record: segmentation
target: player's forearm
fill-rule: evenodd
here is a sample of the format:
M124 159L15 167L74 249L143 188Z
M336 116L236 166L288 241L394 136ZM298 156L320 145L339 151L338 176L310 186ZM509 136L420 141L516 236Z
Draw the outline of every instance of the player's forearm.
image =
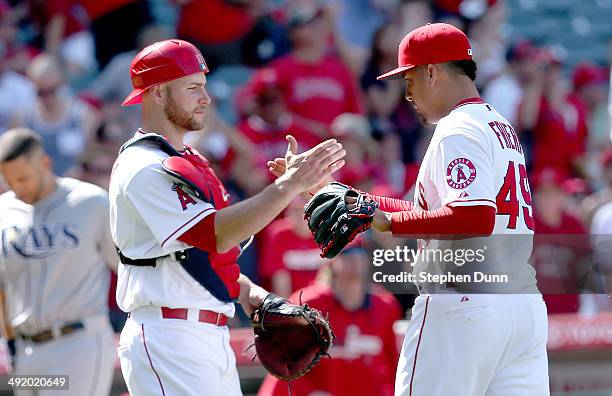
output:
M370 194L366 194L372 199L379 205L379 209L385 212L391 212L410 211L414 209L414 206L412 202L407 201L399 199L386 197Z
M260 231L283 211L290 202L298 195L299 191L289 183L280 177L258 194L248 199L223 209L217 212L214 223L217 249L220 252L225 252L236 246L241 242Z
M45 50L51 54L58 55L62 40L65 30L66 22L66 18L60 14L55 14L51 19L47 25L45 32Z
M403 236L417 236L424 239L463 239L478 236L489 236L493 231L495 220L495 209L489 206L481 205L457 207L446 206L430 211L406 211L389 214L386 217L390 220L389 229L394 235Z
M239 302L247 315L250 315L254 309L258 308L269 293L269 292L259 286L255 284L247 277L243 274L240 274L238 281L240 288Z

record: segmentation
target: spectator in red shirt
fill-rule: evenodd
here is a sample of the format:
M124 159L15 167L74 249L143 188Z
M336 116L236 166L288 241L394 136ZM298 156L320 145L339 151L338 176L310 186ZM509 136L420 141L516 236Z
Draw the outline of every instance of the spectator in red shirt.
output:
M531 153L527 153L534 171L540 171L546 168L551 168L558 172L564 177L584 174L581 168L581 158L583 151L580 147L580 133L577 121L578 117L566 100L562 75L562 64L559 58L555 57L549 50L541 49L534 57L529 74L529 80L525 87L523 99L519 107L518 116L519 128L525 133L531 134L533 138L533 149Z
M255 158L255 166L271 178L274 178L267 170L267 161L272 158L283 157L287 148L287 143L285 136L290 132L297 140L303 149L313 147L322 140L297 123L292 115L288 112L280 89L278 85L278 76L275 70L268 68L257 70L242 95L250 98L242 100L251 114L239 123L238 128L241 133L257 147Z
M335 117L343 113L363 113L360 95L354 77L346 66L336 57L327 53L330 32L321 9L310 3L296 3L290 12L289 21L289 34L293 47L290 53L272 62L270 66L277 72L280 87L289 110L293 113L297 121L321 137L329 137L328 127Z
M352 247L343 251L329 266L330 279L323 283L317 283L293 294L291 298L296 303L301 300L329 315L330 323L336 337L330 352L331 359L324 359L307 374L291 382L291 393L298 395L371 396L389 396L393 394L396 367L399 355L398 346L393 329L394 322L402 318L401 308L393 295L380 288L372 287L370 283L368 257L360 247ZM288 396L288 388L286 383L268 374L257 395L266 396Z
M549 313L574 313L578 311L579 305L579 297L575 286L582 269L581 262L589 251L589 243L586 229L581 220L567 210L567 203L568 197L564 187L567 181L559 172L553 169L544 169L534 174L533 183L535 187L534 202L534 217L536 234L532 256L533 264L537 273L538 286L542 293Z
M586 62L578 65L573 71L572 78L574 90L570 96L572 102L578 103L583 107L589 118L592 113L606 98L606 84L608 80L607 70L604 68L591 63Z
M270 291L283 297L287 297L296 290L305 287L314 281L320 268L326 262L320 256L320 249L314 241L307 224L303 219L303 209L306 199L298 196L286 210L286 217L275 221L267 228L262 246L262 251L259 263L259 273L262 284L271 284Z
M577 117L576 122L577 126L576 141L576 151L583 154L587 149L587 139L591 133L591 122L593 115L600 105L606 102L606 85L608 81L607 71L603 68L590 63L581 63L574 69L572 77L573 85L573 90L569 95L567 100Z

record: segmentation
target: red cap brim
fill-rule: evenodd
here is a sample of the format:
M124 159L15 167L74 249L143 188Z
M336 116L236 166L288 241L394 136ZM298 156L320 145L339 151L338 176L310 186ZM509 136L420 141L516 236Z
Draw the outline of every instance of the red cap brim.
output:
M392 70L377 77L377 80L392 79L399 79L404 72L413 68L417 66L415 65L405 65L407 66L396 67L398 68Z
M135 89L126 97L122 103L122 106L127 106L136 104L140 104L142 101L142 95L145 91L147 89L138 88L140 89Z

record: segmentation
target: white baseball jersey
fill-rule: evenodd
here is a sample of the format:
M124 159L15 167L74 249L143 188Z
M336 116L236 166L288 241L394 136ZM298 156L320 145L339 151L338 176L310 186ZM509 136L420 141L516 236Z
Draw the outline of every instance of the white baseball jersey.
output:
M475 238L453 241L420 241L421 253L437 249L454 251L487 247L483 262L461 266L455 260L445 264L439 260L419 260L413 272L473 274L476 270L488 274L508 274L510 281L506 284L475 283L454 285L431 282L417 282L422 295L417 297L401 351L396 374L395 396L549 396L548 362L546 349L547 329L546 307L535 285L535 271L527 262L532 250L533 226L531 199L522 149L512 126L489 105L477 97L459 104L439 122L420 168L414 202L417 211L434 210L445 205L458 206L487 205L496 208L494 234L487 238Z
M33 205L29 205L17 199L12 191L0 195L0 283L7 296L8 316L12 326L19 332L30 335L43 331L59 323L70 323L87 317L107 315L107 301L110 278L109 268L117 269L118 259L108 228L108 199L105 190L91 184L68 178L59 178L57 188L48 196Z
M453 262L441 263L433 253L429 255L423 254L415 266L414 272L446 273L450 271L470 273L476 271L491 274L507 274L510 281L506 284L481 284L478 291L513 292L523 291L535 285L535 270L527 263L531 254L533 239L533 222L530 191L523 152L517 135L510 123L479 97L460 103L446 116L440 120L421 164L416 184L414 202L416 211L433 210L447 205L454 206L488 205L496 209L495 225L493 235L487 238L474 238L457 241L419 241L425 252L435 250L439 251L486 248L483 254L486 260L477 266L468 266L461 268ZM435 284L420 283L423 291L436 291Z
M16 334L31 336L49 330L55 333L64 326L78 322L84 327L71 334L43 342L35 343L17 338L17 350L16 365L13 369L16 375L64 374L69 376L69 390L61 392L66 395L108 395L111 387L115 357L111 326L108 317L108 293L111 269L117 270L118 259L108 224L108 196L104 190L91 184L68 178L58 178L57 188L48 196L31 206L17 199L12 191L0 195L0 282L6 296L8 319ZM31 395L43 393L32 390L19 390L16 395Z
M215 212L215 208L209 203L189 195L162 170L161 163L168 155L151 142L140 141L124 150L118 157L114 165L109 186L111 231L114 242L124 255L132 259L153 258L191 247L177 239L183 233L209 215ZM235 308L233 303L225 303L216 298L187 272L172 256L158 260L156 267L148 267L120 264L118 273L117 304L123 311L130 312L139 307L151 305L175 308L188 308L212 310L233 317ZM136 138L143 132L137 132Z

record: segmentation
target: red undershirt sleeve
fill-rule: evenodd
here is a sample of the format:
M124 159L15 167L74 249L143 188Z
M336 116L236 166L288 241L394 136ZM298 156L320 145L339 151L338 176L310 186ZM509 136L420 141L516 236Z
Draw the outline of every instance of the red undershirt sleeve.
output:
M485 205L463 206L447 206L430 211L405 211L392 213L391 232L397 236L417 236L423 239L459 239L476 236L486 236L491 235L495 222L495 208Z
M391 212L409 211L413 210L414 206L412 202L399 199L375 195L367 193L365 194L375 201L379 205L379 209L386 212Z
M216 242L216 238L214 225L215 215L217 213L212 213L204 218L193 226L180 236L177 239L192 246L211 253L217 253Z

